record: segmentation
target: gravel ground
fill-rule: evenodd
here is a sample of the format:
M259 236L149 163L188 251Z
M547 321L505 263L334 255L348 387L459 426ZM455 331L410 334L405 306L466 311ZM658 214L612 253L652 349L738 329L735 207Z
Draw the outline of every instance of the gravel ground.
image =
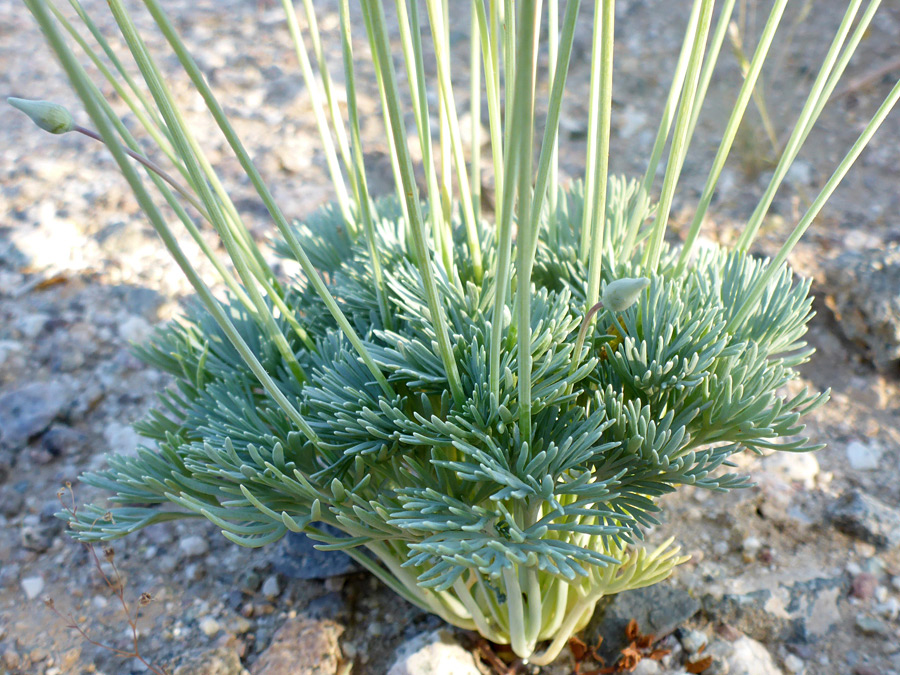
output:
M156 325L176 315L190 289L159 243L103 148L84 137L43 135L18 113L4 106L0 110L0 466L0 673L146 673L146 666L84 641L41 602L51 597L59 611L86 626L91 640L130 650L131 628L84 548L69 539L55 518L58 489L112 452L133 453L139 441L129 426L149 410L167 378L137 361L129 352L129 342L144 340ZM641 672L677 673L706 638L717 669L747 650L746 663L764 664L755 639L773 660L746 673L900 674L900 389L896 364L878 371L841 329L840 317L830 310L836 257L855 253L863 260L900 239L900 115L894 113L795 252L791 262L800 273L813 277L819 312L808 336L819 352L804 369L802 385L832 389L832 402L809 417L808 431L827 448L813 455L739 458L758 486L725 496L685 489L665 500L664 521L650 540L674 534L693 558L666 585L696 602L664 644L674 652L659 665L643 661ZM400 644L440 623L397 599L368 576L354 571L324 579L304 579L285 568L285 546L246 551L225 541L209 523L188 521L156 526L115 545L115 562L138 621L141 653L175 673L287 673L308 662L331 674L348 665L359 675L386 673ZM170 0L165 3L286 213L299 217L329 200L331 192L309 105L279 8L244 0ZM639 176L649 152L683 26L686 1L619 0L612 171ZM899 74L865 77L898 58L900 6L886 2L846 76L857 84L834 100L778 196L756 247L760 254L773 254ZM779 50L763 86L772 125L783 142L828 44L819 35L833 32L846 3L841 0L792 2L785 20L790 37ZM10 95L55 100L81 111L27 11L14 0L0 0L0 90ZM750 114L704 234L711 240L732 242L769 179L772 151L757 113ZM713 81L673 214L673 237L685 229L734 95L735 60L723 53L722 77ZM264 244L273 228L170 57L162 57L177 97L258 240ZM564 177L578 175L583 165L591 22L579 25L560 155ZM373 177L390 175L371 81L361 86L364 140ZM321 2L332 73L341 72L335 3ZM753 34L766 14L751 1L746 12L746 33ZM112 25L102 1L82 0L104 29ZM465 72L465 40L459 39L454 72ZM549 672L569 675L573 657L566 655ZM77 502L96 497L90 488L75 485ZM390 182L374 180L373 191L388 192ZM163 55L161 39L150 36L150 48ZM139 608L141 592L151 593L154 601ZM278 662L287 654L295 659L294 669ZM453 28L464 38L466 21Z

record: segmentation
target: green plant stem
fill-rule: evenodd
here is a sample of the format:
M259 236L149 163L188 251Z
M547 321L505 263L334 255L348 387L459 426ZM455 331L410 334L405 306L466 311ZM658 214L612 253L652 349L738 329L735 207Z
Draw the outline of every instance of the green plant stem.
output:
M138 148L137 143L125 126L118 119L107 102L90 82L93 89L92 93L105 112L111 122L127 144L122 146L122 150L130 157L146 168L151 179L182 222L194 240L236 298L250 311L255 313L256 309L242 287L227 269L205 240L191 219L169 189L161 183L166 183L192 205L207 222L211 222L205 208L172 177L154 162L131 148ZM92 130L76 125L72 130L104 144L104 139ZM309 337L298 323L296 329L299 337L310 345Z
M720 11L715 30L711 39L697 89L696 102L692 110L688 133L689 145L692 138L711 81L729 25L733 12L737 0L726 0Z
M349 174L352 164L352 154L350 144L344 125L328 66L325 59L316 15L312 0L303 0L304 11L316 61L321 80L326 102L337 141L337 147Z
M191 204L205 220L210 221L210 218L206 210L201 203L169 174L153 161L126 146L122 146L122 150L130 157L142 165L147 169L156 174L187 201ZM89 129L76 125L72 130L96 141L103 143L104 141L100 135Z
M861 20L854 34L854 41L843 52L844 59L838 57L849 32L862 0L851 0L834 40L831 45L778 164L763 196L755 209L736 244L738 250L748 250L756 235L780 186L838 81L858 42L862 37L881 0L873 0Z
M305 375L291 348L259 291L248 261L250 257L241 249L230 227L225 224L226 218L219 204L205 180L203 172L191 149L185 133L183 121L176 111L176 106L170 92L163 84L158 70L153 63L131 19L120 0L110 0L111 10L159 109L171 132L176 151L183 160L209 213L209 218L220 235L261 321L264 328L277 347L287 366L298 380L305 381Z
M50 3L48 7L56 19L71 36L108 82L115 90L117 95L124 101L145 130L152 138L159 148L176 168L185 180L189 180L189 176L186 170L175 154L172 148L170 138L160 130L160 122L155 118L156 112L136 89L136 85L129 76L125 83L131 82L132 90L122 85L74 26L54 4ZM85 13L84 17L86 25L90 26L89 19ZM148 109L154 110L152 114L147 112ZM118 57L115 61L120 63Z
M387 111L389 116L402 182L405 201L407 206L415 253L440 353L452 396L458 405L465 400L457 364L452 349L444 311L437 289L431 264L431 256L427 246L422 217L412 163L408 148L405 129L399 105L399 90L397 85L381 0L376 0L373 8L364 3L363 11L369 15L373 30L374 49L378 54L380 69L385 82Z
M551 242L557 239L559 183L559 132L558 123L553 136L548 181L548 229ZM548 85L551 91L550 104L556 100L552 93L557 79L555 70L559 61L559 0L548 0ZM536 198L540 199L538 191L536 186ZM564 72L568 73L568 66ZM549 110L547 123L549 124ZM539 160L539 173L541 164ZM543 145L541 152L543 155Z
M370 206L363 154L360 138L360 131L355 82L349 9L349 0L341 0L340 11L341 36L345 75L348 114L352 147L352 166L355 173L355 179L351 185L357 191L354 196L362 220L372 266L375 288L382 324L387 330L392 330L393 322L388 306L387 293Z
M186 190L154 163L137 151L138 144L127 129L116 116L112 108L93 83L89 82L92 94L125 143L122 148L127 154L145 167L149 176L181 221L201 250L217 271L225 284L248 311L256 312L251 301L233 275L228 271L203 237L189 216L166 183L177 191L192 204L204 218L208 219L206 211L192 195L185 194ZM94 131L76 125L72 130L105 144L102 137Z
M157 110L153 107L145 94L139 87L88 13L84 10L79 0L69 0L70 5L87 28L116 70L130 89L134 98L139 101L145 112L147 119L151 121L157 132L163 134L168 140L170 145L169 152L173 152L171 148L171 139L165 126L161 119ZM60 12L51 1L48 5L58 19L64 15ZM127 102L131 97L122 98Z
M388 98L383 72L378 55L371 47L375 40L370 14L364 11L364 22L367 35L370 45L371 57L375 72L378 89L383 121L385 126L388 149L388 155L392 170L398 202L402 210L405 239L409 246L413 247L410 225L411 220L405 196L399 160L397 155L390 117L387 112Z
M581 0L572 0L567 3L562 33L561 48L555 60L548 108L535 182L534 197L531 213L532 222L539 222L545 197L550 203L550 223L551 233L555 226L558 186L558 176L554 179L554 172L558 172L558 135L562 101L565 89ZM536 236L532 243L532 258L536 253L538 239ZM556 235L551 235L552 242Z
M780 148L778 136L769 113L764 91L758 87L753 90L752 95L753 101L758 112L765 132L775 155L779 154ZM740 67L742 75L746 77L749 70L749 64L744 51L742 35L737 23L732 22L729 27L729 36L733 51Z
M309 95L314 118L322 144L329 173L336 193L337 203L351 234L356 237L356 227L344 178L338 161L337 152L325 114L324 108L327 103L322 101L322 94L315 79L307 50L301 32L292 0L281 0L296 54ZM347 163L348 171L352 165Z
M451 223L444 219L444 211L434 206L441 203L441 191L438 181L433 154L433 139L428 104L422 42L417 2L412 3L410 10L407 9L407 0L397 1L398 21L406 70L413 102L413 109L422 156L422 163L426 178L426 186L429 204L429 216L437 254L449 278L454 276Z
M574 374L583 359L582 354L587 333L590 327L593 323L594 316L603 308L603 302L596 302L588 311L582 321L576 340L572 354L572 362L570 368L570 374Z
M494 642L502 641L502 636L493 629L484 613L473 596L462 576L454 582L453 587L458 597L471 615L477 627L478 632L487 639Z
M742 121L752 93L755 89L762 67L765 62L788 0L776 0L770 13L731 113L692 221L687 234L677 263L679 271L683 271L690 257L704 218L710 205L722 171ZM696 123L696 117L691 123Z
M481 57L482 47L479 37L478 26L477 5L483 0L472 0L470 16L470 50L469 69L470 89L469 94L470 110L470 174L471 184L470 189L476 223L481 219L481 88Z
M448 26L445 22L442 5L438 0L426 0L436 55L439 86L439 93L442 115L442 128L446 125L446 139L442 131L442 157L452 157L456 170L458 190L467 237L467 241L476 283L480 283L483 275L482 255L469 178L463 151L463 147L450 74L449 41L447 37Z
M519 5L521 13L518 19L519 29L515 51L517 55L515 105L520 116L519 124L514 127L514 142L518 145L516 171L515 175L518 183L516 267L517 292L517 362L519 417L518 422L521 442L531 444L532 395L531 306L531 278L534 259L531 253L538 223L531 220L535 82L536 72L536 46L539 28L539 3L534 0L523 0Z
M595 2L594 14L589 95L588 130L584 187L584 201L579 252L579 259L584 263L588 262L592 230L594 223L593 209L595 205L594 192L597 188L597 182L595 175L598 169L598 136L600 132L600 124L599 120L601 100L600 89L601 75L605 69L601 59L601 52L603 40L603 13L600 7L600 2Z
M751 293L747 295L744 303L730 322L730 326L739 326L748 319L750 313L764 293L767 286L781 267L794 247L814 220L888 115L900 99L900 81L898 81L821 191L765 271L757 280Z
M62 65L98 131L133 191L141 207L173 257L199 295L207 309L266 391L286 414L313 443L319 439L300 414L285 396L262 366L226 315L222 307L187 259L168 227L162 215L143 185L127 154L119 144L114 130L104 114L103 110L92 95L89 78L69 48L47 9L45 0L24 0L26 6L35 18Z
M550 645L546 647L543 651L533 655L528 659L529 663L537 666L548 665L555 660L572 635L585 614L593 609L604 594L602 587L588 593L574 604L565 616Z
M593 214L593 223L591 227L591 241L586 306L590 307L598 302L606 231L610 133L612 94L615 0L603 0L599 52L599 68L595 65L593 69L599 71L599 89L597 93L598 116L596 120L599 136L596 155L587 158L589 163L594 165L593 176L595 182L591 191L593 199L591 210Z
M654 182L656 173L674 120L679 98L680 98L696 35L700 16L700 10L704 0L694 0L669 92L663 112L647 169L641 182L640 192L649 196ZM638 237L640 225L640 210L634 209L630 215L626 230L625 242L623 246L623 259L630 259Z
M517 54L515 49L516 34L517 36L516 25L515 0L497 0L497 13L498 21L502 24L499 34L502 40L503 56L504 87L508 90L509 84L516 81ZM511 145L510 141L512 128L511 121L515 112L504 106L504 152L508 152ZM502 16L500 13L502 7Z
M375 379L389 397L394 397L394 391L339 307L306 254L238 137L191 56L156 0L143 0L161 31L175 52L188 75L202 97L239 161L258 193L292 252L303 268L318 295Z
M158 117L159 111L152 107L122 64L90 17L76 0L69 0L72 6L107 55L131 90L131 94L122 86L66 18L52 3L48 6L58 21L71 35L133 112L159 148L169 159L189 185L197 192L198 188L183 164L174 153L171 134L166 126ZM250 256L252 268L265 286L277 288L278 284L271 270L250 237L227 193L187 127L183 127L192 148L209 180L227 210L230 222L246 253ZM272 296L277 305L282 301L277 293Z
M503 137L499 79L500 77L499 50L494 32L495 24L492 17L487 16L482 0L473 0L478 23L479 36L482 48L485 77L485 90L489 119L489 130L494 180L494 190L496 195L502 195L504 190L504 170ZM495 222L499 222L502 218L501 206L498 202L495 206ZM495 8L495 2L491 1L491 8Z
M654 223L651 229L651 237L644 253L643 264L648 273L654 273L658 266L672 202L688 147L688 134L692 110L695 100L703 57L715 0L703 0L700 23L691 52L686 78L686 87L682 94L672 143Z

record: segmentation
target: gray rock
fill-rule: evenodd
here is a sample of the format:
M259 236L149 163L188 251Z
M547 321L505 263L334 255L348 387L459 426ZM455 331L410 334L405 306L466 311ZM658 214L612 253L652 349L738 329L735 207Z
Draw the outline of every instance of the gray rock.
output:
M263 582L261 590L262 594L268 599L275 599L280 595L281 589L276 575L271 575Z
M192 652L180 655L176 665L172 671L173 675L242 675L246 672L242 666L239 654L233 646L223 645L211 649Z
M288 533L277 545L271 560L274 570L278 573L290 579L323 579L361 571L361 567L342 551L320 551L315 548L315 542L302 533ZM341 532L324 524L321 528L330 535L341 536Z
M121 300L122 304L126 306L131 314L140 316L151 323L155 323L159 317L159 309L166 299L158 292L148 288L123 285L110 288L115 300Z
M885 371L895 370L900 356L900 244L894 244L881 249L870 249L858 251L848 251L835 258L825 271L832 309L845 336L859 346L878 369Z
M452 631L444 628L432 632L419 635L401 645L397 652L396 659L388 671L388 675L479 675L481 671L477 667L471 651L464 648L458 643Z
M0 340L0 365L3 365L12 354L21 352L24 348L23 343L13 340Z
M769 603L773 596L772 592L766 588L743 594L725 594L719 597L709 594L703 597L702 602L704 611L716 620L727 624L756 639L766 641L787 637L796 632L790 621L780 612L771 612Z
M28 441L44 432L50 425L66 408L70 401L68 387L62 382L47 383L43 382L31 382L23 386L0 394L0 444L12 450L19 450L26 445Z
M632 619L636 620L640 631L644 634L662 637L671 633L679 626L695 615L700 608L700 603L685 591L667 584L658 584L645 588L621 593L613 597L608 604L595 613L585 631L585 641L589 644L596 644L599 635L603 637L601 656L611 663L626 644L624 635L626 627Z
M838 599L846 595L848 588L847 579L841 578L816 578L791 584L779 583L775 591L765 588L742 594L707 594L702 598L703 609L710 617L721 623L725 623L753 638L764 642L795 639L801 641L823 635L836 623L840 621L840 615L837 605Z
M885 638L890 635L891 631L890 627L884 622L881 619L863 614L858 614L855 620L855 624L858 631L865 635Z
M855 490L844 494L828 508L828 517L836 529L850 536L872 544L883 549L892 549L900 544L900 512L874 497Z
M51 458L57 458L63 456L77 454L87 447L87 436L83 433L63 424L54 424L41 438L40 445L42 450Z
M267 83L264 100L266 104L277 106L284 106L294 101L303 89L303 80L292 74L273 79Z

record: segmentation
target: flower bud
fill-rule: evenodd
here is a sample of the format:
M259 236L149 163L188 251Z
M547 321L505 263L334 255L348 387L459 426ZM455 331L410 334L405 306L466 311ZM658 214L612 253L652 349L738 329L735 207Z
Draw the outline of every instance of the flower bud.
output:
M636 302L641 292L649 286L650 282L649 278L641 277L639 278L624 278L616 280L608 284L604 290L601 298L604 307L610 311L619 312L623 311Z
M7 102L30 117L37 126L46 131L55 134L61 134L71 131L74 127L74 120L66 108L58 104L47 101L39 101L8 97Z

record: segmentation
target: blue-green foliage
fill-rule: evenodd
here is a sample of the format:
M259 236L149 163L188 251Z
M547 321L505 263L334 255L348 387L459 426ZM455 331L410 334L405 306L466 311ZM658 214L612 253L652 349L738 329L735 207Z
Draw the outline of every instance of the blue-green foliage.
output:
M438 261L433 262L466 399L462 406L452 400L421 283L398 206L390 200L377 204L377 246L385 276L392 325L382 322L366 241L352 241L337 210L327 206L296 228L301 242L397 395L388 398L335 325L330 313L302 277L285 280L284 299L317 348L310 350L282 317L279 322L308 378L298 382L251 313L231 298L224 302L241 335L319 438L315 443L303 436L265 393L211 317L198 305L190 306L186 318L165 328L139 353L144 360L176 377L157 409L137 429L157 446L140 450L136 458L112 457L108 470L83 476L86 482L116 492L117 508L86 507L72 521L78 537L87 540L112 539L156 521L196 514L214 520L233 541L256 547L300 528L334 548L384 547L415 570L421 585L445 589L468 568L495 579L510 564L528 565L570 580L585 573L586 566L609 564L605 538L632 542L653 519L658 497L685 483L718 490L746 485L743 478L717 470L738 450L772 448L808 450L798 418L825 397L803 393L788 399L782 391L810 352L801 341L811 314L808 282L796 282L788 269L780 270L745 322L733 321L766 263L734 251L706 249L680 274L669 252L639 302L618 315L600 312L587 357L572 367L573 344L584 316L587 270L577 257L582 209L582 190L577 186L562 195L555 222L541 226L532 290L533 438L518 435L517 338L509 317L492 317L493 279L475 286L464 246L457 246L452 278ZM627 231L627 222L644 223L651 208L633 184L612 180L602 282L641 274L639 259L644 231ZM500 397L491 395L487 366L493 320L505 322ZM486 269L492 269L494 246L491 227L483 227ZM330 523L346 533L344 540L323 535L316 523Z

